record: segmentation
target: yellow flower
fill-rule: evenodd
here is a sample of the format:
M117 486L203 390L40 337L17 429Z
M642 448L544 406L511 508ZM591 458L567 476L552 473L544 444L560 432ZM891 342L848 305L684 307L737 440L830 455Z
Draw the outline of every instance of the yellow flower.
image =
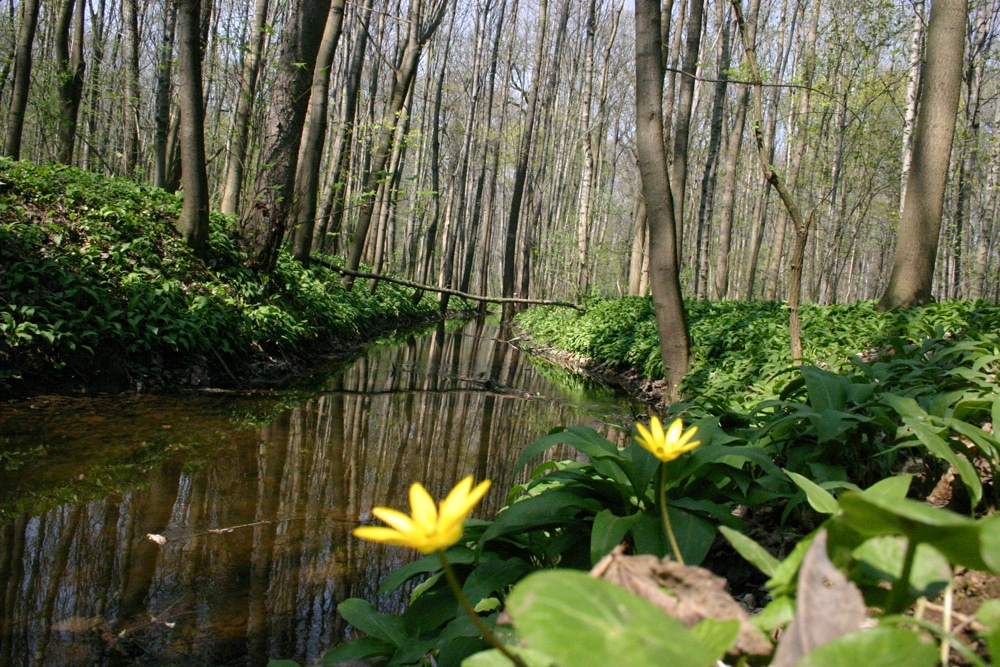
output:
M357 528L352 532L356 537L377 542L411 547L425 554L446 549L461 540L464 521L492 484L488 479L472 488L473 479L471 475L460 481L437 507L427 490L420 483L415 483L410 487L409 496L412 517L388 507L374 507L372 513L391 527L366 526Z
M636 424L639 433L636 437L637 442L664 463L669 462L701 445L700 441L691 441L697 432L697 426L692 426L683 432L683 421L679 418L674 420L665 434L661 423L657 416L652 416L650 422L650 429L641 424Z

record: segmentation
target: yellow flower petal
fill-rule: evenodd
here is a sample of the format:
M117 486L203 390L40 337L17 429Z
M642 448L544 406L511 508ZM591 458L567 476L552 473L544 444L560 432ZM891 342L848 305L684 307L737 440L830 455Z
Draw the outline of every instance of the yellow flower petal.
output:
M407 545L408 541L401 533L391 528L376 526L363 526L354 529L353 534L359 538L382 543L397 545Z
M438 512L434 500L422 485L417 482L410 486L409 497L413 522L418 526L425 529L437 525L438 521Z
M669 462L700 445L700 441L691 441L697 432L697 427L693 426L684 431L682 420L678 418L672 422L665 434L661 422L656 416L650 418L650 426L648 430L643 424L637 424L638 434L635 439L642 446L663 462Z
M371 513L398 531L405 533L413 532L416 526L411 517L397 510L385 507L374 507Z

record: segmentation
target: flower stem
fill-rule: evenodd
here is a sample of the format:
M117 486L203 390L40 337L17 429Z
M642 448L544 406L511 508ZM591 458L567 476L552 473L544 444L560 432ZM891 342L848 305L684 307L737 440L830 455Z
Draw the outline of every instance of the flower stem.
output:
M685 565L683 558L674 534L669 516L668 508L666 498L666 482L667 478L666 467L666 463L661 463L660 469L659 490L659 503L666 533L668 539L676 561L681 565Z
M443 550L438 550L436 553L441 564L447 581L453 593L466 613L487 642L498 650L517 667L528 667L522 659L511 652L496 636L484 622L465 595L452 567Z
M892 587L887 605L887 612L891 614L897 614L902 613L905 608L910 585L910 579L915 559L915 554L917 546L917 542L913 540L908 540L906 551L904 555L902 573Z

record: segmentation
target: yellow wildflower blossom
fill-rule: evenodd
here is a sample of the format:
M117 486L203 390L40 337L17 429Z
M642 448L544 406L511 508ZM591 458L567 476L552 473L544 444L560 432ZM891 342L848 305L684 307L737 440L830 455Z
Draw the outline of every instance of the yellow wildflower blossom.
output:
M650 428L648 429L642 424L636 424L639 433L636 437L637 442L664 463L669 462L701 445L700 441L691 439L697 434L697 427L693 426L684 431L682 422L680 418L674 420L665 434L661 421L654 415L650 421Z
M473 487L473 478L471 474L459 482L438 506L424 487L418 483L411 485L409 493L411 516L387 507L374 507L372 513L390 527L366 526L357 528L352 532L356 537L377 542L411 547L425 554L441 551L455 544L461 539L464 521L492 484L488 479Z

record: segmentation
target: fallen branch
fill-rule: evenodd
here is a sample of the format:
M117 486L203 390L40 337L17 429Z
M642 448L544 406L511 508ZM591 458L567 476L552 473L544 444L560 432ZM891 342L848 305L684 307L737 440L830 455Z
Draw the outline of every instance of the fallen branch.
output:
M448 288L441 288L383 275L350 270L336 265L324 259L312 256L310 261L342 274L360 278L370 279L388 282L420 290L447 294L461 298L481 302L502 304L507 303L518 303L532 305L544 305L566 307L585 312L584 308L577 304L571 302L537 299L497 297L475 295Z

